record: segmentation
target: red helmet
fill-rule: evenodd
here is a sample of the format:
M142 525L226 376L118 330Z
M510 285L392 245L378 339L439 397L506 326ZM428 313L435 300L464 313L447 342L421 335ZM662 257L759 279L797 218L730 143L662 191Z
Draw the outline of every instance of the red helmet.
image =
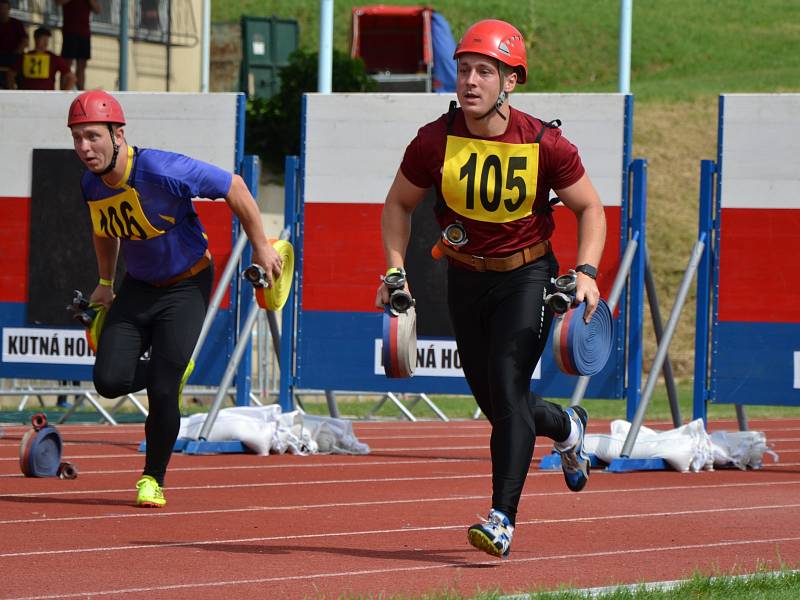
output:
M518 74L518 81L523 84L527 78L527 61L525 43L522 34L512 25L504 21L492 19L488 19L477 22L467 29L456 48L454 55L456 59L463 53L476 53L492 57L516 70Z
M125 125L125 119L121 105L113 96L102 90L90 90L82 93L74 99L69 108L68 121L68 127L78 124L89 123L104 123Z

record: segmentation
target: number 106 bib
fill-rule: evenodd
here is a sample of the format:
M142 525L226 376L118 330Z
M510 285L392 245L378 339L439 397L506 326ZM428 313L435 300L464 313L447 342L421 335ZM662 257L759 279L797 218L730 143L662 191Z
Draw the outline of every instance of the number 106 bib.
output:
M448 135L442 177L442 192L445 202L454 212L471 219L488 222L501 223L515 221L531 214L537 186L539 145L535 143L515 144L452 136Z

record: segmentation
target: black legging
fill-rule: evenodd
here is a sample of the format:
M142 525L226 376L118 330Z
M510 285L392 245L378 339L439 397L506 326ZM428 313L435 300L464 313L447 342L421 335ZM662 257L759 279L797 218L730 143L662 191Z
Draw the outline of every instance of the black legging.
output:
M213 278L213 268L209 267L195 276L166 287L156 287L126 276L108 314L101 333L94 369L94 386L104 397L113 398L147 389L149 412L145 425L146 443L146 459L143 474L152 476L162 485L180 425L179 390L181 380L197 341L208 306ZM149 358L143 361L139 358L150 348Z
M510 272L475 272L452 266L448 269L448 303L462 365L468 383L480 408L492 425L491 446L493 495L492 507L505 513L513 524L533 453L536 435L543 435L557 441L564 441L570 433L570 419L561 406L543 400L530 392L532 374L545 346L552 319L552 312L544 307L544 294L550 287L551 278L557 274L558 265L553 255L549 254L536 261Z

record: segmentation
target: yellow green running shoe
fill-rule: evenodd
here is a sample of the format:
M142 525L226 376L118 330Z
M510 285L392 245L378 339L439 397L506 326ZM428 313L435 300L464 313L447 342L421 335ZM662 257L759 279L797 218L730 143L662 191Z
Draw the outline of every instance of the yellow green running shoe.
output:
M185 384L195 368L195 364L193 360L190 360L185 370L180 383L179 390L179 410L182 411L184 407L183 402L183 389Z
M162 488L152 476L144 475L137 481L136 486L138 491L136 503L138 507L156 508L160 508L166 505L166 500Z

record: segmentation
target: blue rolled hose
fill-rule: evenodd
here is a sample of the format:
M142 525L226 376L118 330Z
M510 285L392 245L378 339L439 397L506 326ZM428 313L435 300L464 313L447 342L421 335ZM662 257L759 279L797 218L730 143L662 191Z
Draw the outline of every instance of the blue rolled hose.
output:
M558 318L555 325L552 348L555 360L560 369L567 374L585 376L593 376L603 370L610 356L614 341L613 320L611 312L606 302L601 299L589 323L583 321L586 304L582 303Z

